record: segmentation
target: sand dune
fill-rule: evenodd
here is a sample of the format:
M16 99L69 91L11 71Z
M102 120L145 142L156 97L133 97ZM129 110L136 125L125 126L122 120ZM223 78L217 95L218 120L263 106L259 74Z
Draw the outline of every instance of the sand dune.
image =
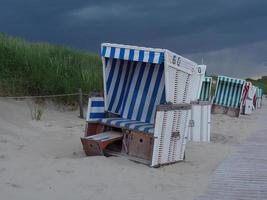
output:
M212 140L211 144L199 143L188 143L186 150L186 161L157 169L153 169L141 164L135 163L122 158L114 157L85 157L80 142L79 137L83 135L84 121L78 118L78 113L70 111L58 111L52 106L47 107L41 121L31 120L30 111L26 101L0 100L0 195L3 200L59 199L70 200L77 199L81 200L126 199L181 199L186 200L192 199L205 192L209 176L220 162L236 150L236 145L243 142L255 129L260 130L261 124L260 117L267 113L266 107L250 116L243 116L237 119L221 115L212 115Z

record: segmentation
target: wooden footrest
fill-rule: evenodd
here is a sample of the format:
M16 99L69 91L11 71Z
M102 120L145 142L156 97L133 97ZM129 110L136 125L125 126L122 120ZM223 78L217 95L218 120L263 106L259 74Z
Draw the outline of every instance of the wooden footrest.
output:
M104 152L103 152L106 147L110 144L116 141L122 140L123 138L123 134L119 132L111 131L107 132L105 132L90 136L81 138L81 141L85 152L87 156L103 155Z

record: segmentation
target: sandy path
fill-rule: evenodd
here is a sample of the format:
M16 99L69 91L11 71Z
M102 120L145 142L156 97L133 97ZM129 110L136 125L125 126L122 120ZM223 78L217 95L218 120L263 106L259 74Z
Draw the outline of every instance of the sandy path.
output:
M200 196L197 200L208 200L212 199L221 200L234 200L238 199L255 200L260 200L267 199L267 161L266 157L267 151L267 115L266 115L259 119L262 125L261 130L255 130L253 134L249 137L247 139L243 144L239 145L238 151L224 161L218 166L210 179L208 190L205 194Z
M186 153L186 162L179 163L157 169L152 169L146 166L132 162L122 158L110 157L85 157L79 139L83 135L84 121L78 118L78 112L62 112L49 108L45 112L42 120L38 122L31 120L28 105L23 101L6 101L0 100L0 195L3 200L59 199L92 199L96 200L111 199L181 199L185 200L193 199L206 191L209 176L222 160L236 151L236 144L242 143L255 129L260 129L261 124L258 119L267 113L266 107L250 116L242 116L239 120L220 115L212 116L212 126L213 142L209 144L188 143Z

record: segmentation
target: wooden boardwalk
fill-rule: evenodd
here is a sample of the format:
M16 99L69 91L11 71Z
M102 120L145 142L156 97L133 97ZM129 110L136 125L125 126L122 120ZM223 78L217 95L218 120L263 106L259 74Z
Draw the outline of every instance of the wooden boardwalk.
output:
M215 171L212 176L209 184L208 191L203 195L197 198L197 200L267 200L267 130L263 130L265 131L258 132L249 138L245 144L241 145L237 153L232 156L228 159L222 162Z

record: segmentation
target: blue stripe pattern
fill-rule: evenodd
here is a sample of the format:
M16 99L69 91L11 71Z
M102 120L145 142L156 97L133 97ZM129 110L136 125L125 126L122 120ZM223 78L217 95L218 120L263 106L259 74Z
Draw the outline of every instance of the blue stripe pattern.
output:
M127 118L130 119L132 118L133 111L137 97L140 87L144 72L146 65L146 63L142 63L141 68L139 72L136 84L134 88L134 92L132 96L130 106L128 111Z
M102 54L103 58L106 53L107 47L104 46L102 49L101 56Z
M104 101L92 101L91 106L94 107L104 107Z
M153 90L152 94L152 98L150 99L148 112L146 116L146 122L147 122L151 121L151 117L155 118L154 117L154 114L152 112L154 111L155 105L159 105L157 104L156 103L156 99L161 99L161 94L159 97L158 94L159 89L163 74L164 69L163 65L158 71L158 72L155 84ZM164 89L163 90L164 92Z
M117 59L109 59L109 60L105 69L106 71L106 78L107 76L106 85L107 90L106 93L106 107L108 112L119 114L122 118L141 121L142 122L153 123L155 115L157 105L165 103L166 99L165 93L164 72L164 65L155 64L151 63L139 62L133 62Z
M156 110L156 105L163 104L166 102L165 87L164 64L164 51L158 49L154 51L150 49L144 48L138 49L124 46L118 47L118 45L113 46L107 45L102 46L101 54L104 59L105 81L106 94L105 107L106 111L113 113L118 114L120 118L104 118L104 113L92 113L89 115L101 123L114 126L142 132L146 133L153 134L154 130L154 126L153 126Z
M122 94L124 95L120 95L117 106L116 105L115 113L119 113L121 106L123 102L123 100L125 97L125 91L127 83L128 78L130 71L131 62L128 62L127 65L126 73L124 77L123 85L122 87L121 94ZM113 108L109 109L112 110L112 109Z
M145 51L141 50L139 52L139 57L138 61L144 61L144 52Z
M129 46L128 48L122 47L116 47L106 46L102 46L101 55L102 57L109 58L121 59L125 60L142 62L146 62L158 64L162 64L164 61L164 53L163 49L161 52L160 50L156 51L151 51L153 50L149 49L144 48L143 50L131 49Z
M107 89L107 91L109 91L111 83L112 79L113 81L113 76L116 65L116 59L113 59L112 61L112 65L110 71L109 75L108 73L107 85L106 83Z
M110 58L114 58L115 54L115 48L113 47L111 47L110 54Z
M154 125L150 123L146 123L138 121L126 119L120 118L106 118L104 119L99 119L99 122L106 125L114 126L128 129L136 131L143 132L149 134L153 134L154 132Z
M105 118L104 100L104 98L103 97L90 97L88 103L87 119L85 120L90 121L98 121L100 119Z
M115 81L115 86L114 91L117 91L120 83L120 79L122 74L123 64L124 66L124 62L123 60L120 62L119 69L116 82ZM114 104L115 99L117 94L115 93L117 92L113 92L113 94L112 94L109 106L109 108L107 109L111 110Z
M154 57L155 57L155 53L152 51L149 52L149 57L148 62L153 63Z
M125 49L126 48L121 48L120 51L119 59L124 59Z
M103 113L90 113L90 119L100 119L105 117L105 114Z
M131 74L129 78L130 79L125 81L127 81L127 88L125 92L125 94L121 94L124 96L123 103L121 106L122 106L120 110L122 111L118 114L122 115L123 111L124 112L127 101L127 96L129 93L131 86L132 81L135 73L136 65L137 67L137 62L134 62L134 63L131 70ZM113 111L111 110L110 110L111 112Z
M162 52L160 53L159 62L157 63L162 63L164 60L164 53Z
M143 110L146 103L146 99L147 97L148 91L150 84L152 76L155 66L155 64L153 64L150 68L148 74L145 85L141 100L141 101L138 111L136 119L140 121L141 119Z

